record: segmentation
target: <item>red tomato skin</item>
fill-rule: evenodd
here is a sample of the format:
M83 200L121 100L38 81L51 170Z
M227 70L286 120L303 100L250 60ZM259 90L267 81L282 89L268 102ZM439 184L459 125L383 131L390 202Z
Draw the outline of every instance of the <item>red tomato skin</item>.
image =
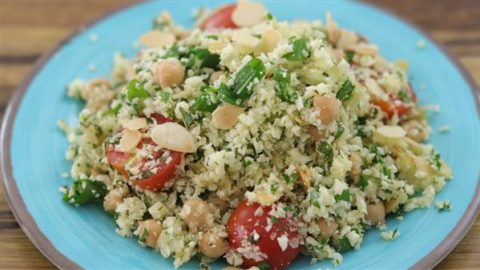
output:
M271 229L267 232L266 228L268 225L269 213L272 208L271 206L262 206L256 203L249 204L247 201L242 201L233 212L227 223L227 230L229 237L230 245L232 249L239 249L243 240L247 239L254 230L261 236L255 245L259 247L260 251L268 256L265 260L260 262L242 257L243 261L243 267L248 268L254 266L258 266L261 262L265 262L269 264L271 270L279 270L287 268L290 263L296 258L300 251L300 245L294 248L289 245L283 252L278 243L277 238L286 234L289 239L298 238L295 222L291 219L287 218L281 218L276 222L271 225ZM261 215L254 216L258 208L262 208L263 212Z
M154 113L149 116L154 119L155 119L155 120L157 124L162 124L168 122L173 122L173 120L171 118L163 116L163 115L156 113Z
M232 14L236 7L236 4L229 4L215 10L209 17L204 20L200 26L201 29L210 31L220 29L233 29L238 27L232 20Z
M158 167L158 173L148 178L136 181L135 183L137 186L147 190L156 191L162 189L165 185L175 174L177 167L180 163L182 159L183 153L174 151L171 151L170 154L171 159L169 163L161 163Z
M411 108L406 105L400 99L400 98L394 95L389 95L389 100L375 99L372 102L379 107L386 114L387 118L391 119L396 113L399 117L400 117L407 114L410 110ZM416 103L417 99L417 97L411 86L409 85L408 89L408 93L413 103Z
M114 146L112 145L111 145L107 147L106 151L106 155L108 163L115 169L123 176L128 179L129 177L128 172L126 171L124 166L129 159L131 154L123 152L114 150Z

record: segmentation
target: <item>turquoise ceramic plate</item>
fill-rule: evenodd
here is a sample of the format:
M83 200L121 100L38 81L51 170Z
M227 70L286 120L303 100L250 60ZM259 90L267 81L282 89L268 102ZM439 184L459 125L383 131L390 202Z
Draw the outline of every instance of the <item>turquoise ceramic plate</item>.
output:
M98 22L69 39L37 66L36 72L22 85L10 105L2 128L2 171L8 198L12 209L23 229L37 247L54 263L62 268L115 269L128 268L171 269L172 261L163 259L160 255L138 245L134 239L122 238L114 233L115 226L111 218L98 205L75 208L63 203L57 187L71 182L60 177L63 172L68 171L70 165L63 157L68 143L55 124L60 118L74 123L82 105L67 98L65 92L67 83L76 78L88 79L109 74L113 52L119 51L132 56L136 51L132 45L141 33L150 29L153 17L163 10L169 10L177 22L186 26L192 24L191 11L200 6L216 7L221 1L205 1L201 4L190 1L159 1L143 3L123 10ZM393 242L382 241L377 230L368 232L361 250L347 253L339 269L360 268L430 268L440 261L462 238L475 218L479 205L478 179L480 167L480 124L473 88L458 68L430 39L397 18L364 4L347 1L308 1L296 2L264 1L271 13L281 20L324 18L325 11L330 10L341 25L364 34L381 48L381 53L389 59L408 59L411 65L410 74L421 104L439 104L442 111L429 117L434 131L430 140L453 168L454 178L439 195L438 199L450 199L453 204L453 211L440 213L434 207L409 213L403 221L388 220L389 228L398 228L402 234ZM291 265L291 269L304 269L333 268L329 260L311 266L306 258L299 258ZM451 131L442 135L437 131L441 125L450 125ZM198 269L198 262L194 261L185 265L182 269ZM424 50L415 46L420 39L426 43ZM98 36L98 43L92 43L89 39L93 34ZM225 263L215 263L213 268L221 268Z

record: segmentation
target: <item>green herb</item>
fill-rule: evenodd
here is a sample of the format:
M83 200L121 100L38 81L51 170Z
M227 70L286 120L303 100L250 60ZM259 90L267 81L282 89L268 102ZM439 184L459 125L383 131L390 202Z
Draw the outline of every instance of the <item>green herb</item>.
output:
M313 97L308 97L310 98L305 99L304 104L306 108L311 108L313 105Z
M193 122L192 117L182 108L179 109L182 115L183 121L186 128L190 127L190 126Z
M292 52L288 53L284 56L287 60L292 61L302 61L308 58L309 54L306 37L305 39L304 37L294 40L292 45L293 49Z
M345 51L346 59L348 63L352 63L354 55L355 55L354 51Z
M98 201L102 200L106 193L107 192L105 184L101 182L84 179L81 179L74 182L71 188L67 190L63 197L63 201L73 204L83 204L91 202Z
M272 193L275 193L278 189L278 185L276 184L272 184L270 189Z
M131 101L135 98L137 98L141 99L146 98L150 96L149 94L144 88L143 84L138 81L139 80L134 79L130 81L127 86L127 91L128 89L127 96L128 100Z
M110 109L105 112L104 112L103 116L111 115L116 116L119 112L122 107L122 105L121 104L117 104L116 106Z
M164 58L179 58L183 55L182 54L179 49L178 45L176 43L171 46L163 57Z
M169 98L170 100L171 94L169 93L164 91L160 91L159 93L160 99L164 102L168 102Z
M344 127L339 125L337 128L337 130L334 136L335 139L338 139L343 134L345 129L344 128Z
M193 107L194 110L205 112L213 112L216 108L218 106L219 102L217 95L217 89L216 89L212 87L206 87L204 88L203 89L203 93L198 97L196 99L192 107Z
M318 200L320 196L318 191L312 189L309 193L310 199L310 203L314 206L318 208L320 208L320 204L319 204Z
M273 15L271 13L267 13L266 15L266 19L269 20L269 21L274 19Z
M202 48L198 48L191 51L191 55L200 63L199 66L201 67L216 68L220 62L220 55L216 54L212 54L208 49Z
M221 101L232 104L233 105L240 106L241 101L236 99L233 95L229 87L223 83L222 82L218 90L218 97Z
M336 244L336 249L339 253L343 253L347 251L352 249L353 247L351 246L349 241L347 237L345 236L341 238L340 238Z
M239 99L243 101L249 98L253 93L253 85L256 80L261 80L264 76L266 72L265 67L263 63L260 59L256 58L252 58L249 62L238 71L235 77L234 82L230 89L233 97Z
M359 185L361 190L364 191L364 189L368 186L369 182L368 178L366 176L362 175L361 174L359 181Z
M347 79L340 88L336 95L337 99L341 100L341 101L350 99L351 97L351 95L355 87L354 86L350 81L350 80Z
M142 231L142 232L139 238L140 241L145 242L145 241L148 236L148 231L145 227Z
M343 201L350 202L351 198L350 197L350 193L348 189L344 189L346 190L343 190L341 194L339 194L335 195L335 198L336 202Z
M270 216L270 218L273 224L279 223L278 222L278 218L273 216Z
M433 158L434 163L437 169L440 169L442 166L441 157L439 153L434 153Z
M452 208L451 202L449 201L445 201L441 202L439 206L441 207L437 207L439 212L450 211Z
M215 35L208 35L206 36L209 40L210 39L218 40L218 37Z
M270 270L270 266L269 263L265 262L262 262L257 265L257 266L259 269L260 270Z
M287 184L291 184L297 181L298 179L298 174L296 173L291 174L293 175L288 175L284 173L283 174L282 176L284 180Z
M411 97L408 93L407 91L403 90L402 90L398 93L398 98L399 96L400 100L406 103L412 102L412 98Z
M283 209L284 211L292 213L295 217L296 216L300 213L300 211L299 207L295 206L291 207L292 206L285 206Z
M326 142L322 142L318 147L318 151L324 155L325 159L325 164L327 167L328 169L331 165L333 160L333 150L330 144Z
M280 69L275 72L274 77L273 77L277 84L275 88L277 94L280 98L281 100L291 104L295 102L298 96L294 89L291 87L290 82L291 80L290 75L286 70Z

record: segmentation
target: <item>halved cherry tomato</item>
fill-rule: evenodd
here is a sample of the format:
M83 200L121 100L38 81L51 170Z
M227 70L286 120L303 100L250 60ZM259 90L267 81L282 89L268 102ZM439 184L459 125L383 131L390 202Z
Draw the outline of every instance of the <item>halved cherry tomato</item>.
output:
M158 190L162 189L165 185L174 175L176 171L177 167L180 163L182 159L183 154L180 152L170 151L170 158L168 158L168 162L162 162L156 167L158 172L155 174L145 179L139 180L135 182L136 185L144 189L151 190ZM161 153L157 154L160 158Z
M300 253L299 237L297 233L297 227L292 217L273 219L269 213L272 208L271 206L262 206L256 203L249 204L247 201L242 201L237 207L231 215L227 224L227 230L231 248L238 251L247 241L258 248L260 252L267 256L259 261L252 258L247 258L248 254L242 253L243 267L248 268L254 266L262 266L262 264L267 264L271 270L285 269L295 258ZM280 246L280 242L286 237L288 239L286 246Z
M232 20L232 14L236 7L236 4L229 4L215 10L208 18L206 18L200 26L201 29L206 30L228 29L229 28L237 28L237 27Z
M411 107L407 106L400 98L400 97L390 94L388 100L376 99L375 98L372 102L379 107L386 114L388 118L392 118L396 113L398 116L402 116L406 114L410 111ZM418 100L411 86L409 86L407 90L407 93L414 104Z
M135 181L135 184L140 187L149 190L157 190L162 189L169 180L174 176L177 167L180 163L182 159L183 153L174 151L170 151L170 155L167 160L159 163L156 167L157 173L147 178ZM115 150L113 145L109 145L107 148L106 153L107 160L111 166L127 179L131 178L125 168L125 165L133 154L131 154ZM152 114L152 118L156 120L157 124L160 124L173 121L173 120L160 114ZM140 141L137 148L141 149L146 144L155 144L151 138L145 138ZM153 154L153 159L157 159L161 157L164 152L165 151L161 150ZM148 171L142 169L147 160L141 160L140 163L141 173Z
M106 155L108 163L115 169L123 176L128 179L130 177L125 169L125 165L129 159L131 154L119 151L114 150L114 146L113 145L109 145L106 150Z

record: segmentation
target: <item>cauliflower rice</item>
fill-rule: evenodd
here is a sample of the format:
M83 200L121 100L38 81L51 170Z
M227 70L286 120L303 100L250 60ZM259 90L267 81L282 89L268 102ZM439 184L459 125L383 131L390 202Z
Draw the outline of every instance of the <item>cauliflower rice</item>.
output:
M425 111L416 106L416 98L407 78L408 64L404 61L389 62L378 54L378 48L363 36L338 27L328 13L326 23L301 21L289 22L278 21L258 4L240 2L235 8L232 19L240 27L233 29L201 30L202 26L187 30L175 25L167 12L154 19L154 29L141 37L139 43L145 46L133 60L117 53L110 79L76 80L68 86L68 95L85 101L85 106L80 113L78 126L60 125L67 135L69 147L65 157L73 162L70 174L75 181L71 187L62 188L65 201L77 205L99 200L114 219L120 236L137 237L140 244L152 248L165 257L173 257L176 268L199 254L203 264L224 257L231 266L249 267L245 260L253 260L260 269L281 269L289 264L269 265L269 255L256 244L263 236L254 231L240 246L233 246L227 227L231 215L242 201L257 205L254 216L268 215L270 228L278 219L295 219L297 238L285 234L275 237L281 250L300 249L314 260L331 259L335 265L341 263L343 252L360 248L365 231L374 225L383 228L382 237L389 241L401 236L399 230L386 231L385 215L399 215L417 208L429 207L452 174L448 166L431 146L423 143L430 133ZM198 15L204 23L209 13ZM247 20L241 16L254 16Z

